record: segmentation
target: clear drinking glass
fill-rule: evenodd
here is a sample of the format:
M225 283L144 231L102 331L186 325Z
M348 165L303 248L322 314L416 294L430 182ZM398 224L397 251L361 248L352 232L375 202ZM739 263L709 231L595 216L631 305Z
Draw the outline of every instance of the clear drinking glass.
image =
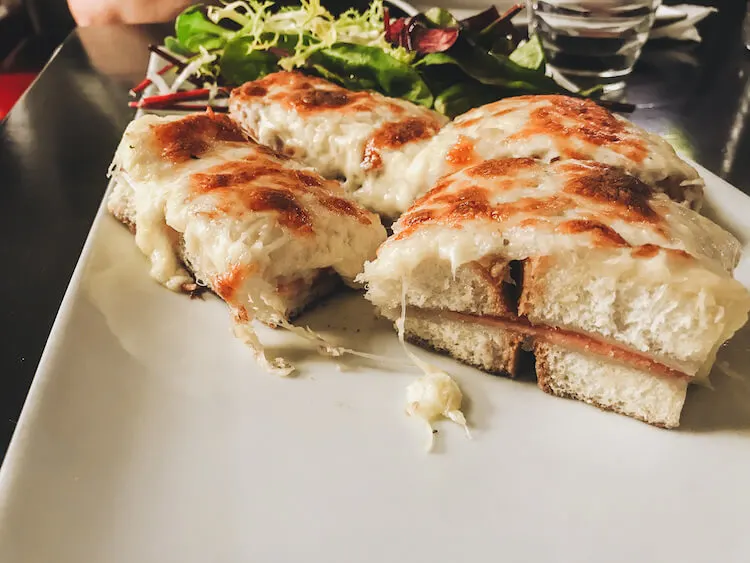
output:
M608 91L620 89L624 84L623 79L631 72L652 27L660 0L526 0L530 17L530 33L536 33L541 41L550 66L582 87L600 84Z

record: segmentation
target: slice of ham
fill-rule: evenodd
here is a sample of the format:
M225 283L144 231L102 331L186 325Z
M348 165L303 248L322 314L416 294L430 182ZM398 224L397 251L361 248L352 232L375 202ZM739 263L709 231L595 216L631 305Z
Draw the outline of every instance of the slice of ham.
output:
M533 325L524 317L503 318L499 317L474 315L446 310L437 310L414 308L408 308L406 316L425 317L437 317L457 320L502 328L520 333L537 341L542 341L570 349L580 350L596 355L663 377L673 377L683 379L693 379L690 375L656 360L640 352L629 349L623 346L593 336L551 326Z

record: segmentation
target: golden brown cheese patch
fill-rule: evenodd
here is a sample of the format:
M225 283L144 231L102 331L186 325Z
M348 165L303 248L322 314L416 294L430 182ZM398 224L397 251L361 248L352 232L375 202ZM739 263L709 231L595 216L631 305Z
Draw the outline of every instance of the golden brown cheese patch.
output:
M432 202L441 204L440 215L435 217L442 222L448 222L457 225L466 220L471 220L477 218L489 218L493 209L489 201L489 193L487 189L477 186L471 186L449 194L436 197Z
M424 223L428 223L434 221L436 218L436 212L430 209L419 209L412 212L407 213L401 221L401 225L405 228L398 234L396 238L404 238L409 235L407 233L412 233L417 227Z
M540 162L530 158L503 158L486 160L476 165L464 169L464 173L468 176L480 179L492 181L492 188L495 192L520 188L531 188L538 185L538 174L543 170ZM446 185L451 185L449 180L447 184L442 182L435 186L444 189Z
M376 130L366 143L363 151L362 166L365 170L376 169L382 167L382 158L379 152L384 149L398 149L410 143L428 139L435 135L439 131L441 124L437 118L431 115L416 117L410 117L396 121L386 123Z
M246 211L255 212L273 211L281 225L293 233L302 236L313 234L313 222L309 211L302 202L301 194L309 194L322 206L335 215L351 217L364 224L370 224L372 220L367 213L348 200L339 196L340 188L336 182L326 180L312 172L287 168L281 160L268 157L261 150L255 158L217 165L203 173L191 175L191 187L194 197L209 193L217 198L215 214L229 214Z
M363 157L361 162L361 166L363 170L367 171L380 169L383 165L382 157L379 151L373 149L366 145L363 153Z
M692 255L685 251L680 249L676 249L666 248L651 244L645 244L632 249L631 256L635 258L642 258L646 259L655 257L660 252L664 252L673 257L685 259L693 259Z
M520 222L526 221L525 227L546 222L545 217L556 217L574 205L570 199L555 195L543 198L526 197L510 202L493 205L489 201L489 192L484 188L474 186L434 198L428 203L436 203L442 206L427 210L417 209L406 213L400 221L402 228L396 236L396 240L407 238L423 226L429 224L438 224L460 229L465 221L482 220L503 223L508 222L517 217L525 217ZM528 214L536 217L527 218Z
M500 159L490 159L470 168L465 171L467 175L474 177L488 178L505 177L513 175L525 170L533 169L539 167L539 162L530 158L504 158Z
M468 186L443 195L437 193L430 199L430 203L434 203L444 205L449 205L466 201L475 201L489 204L489 189L478 185L473 186Z
M248 142L247 138L238 127L226 115L210 113L187 116L182 119L152 126L152 130L157 147L164 159L175 164L185 162L191 159L199 158L207 152L218 142Z
M420 198L401 220L398 239L406 238L424 225L434 223L460 229L463 222L476 219L502 223L509 222L527 228L548 228L558 221L555 231L563 234L589 234L594 245L604 247L621 247L630 245L608 224L613 220L641 224L655 233L665 236L663 220L651 205L652 189L635 178L617 169L599 163L562 161L549 165L527 158L489 160L463 170L459 175L446 176L429 192ZM523 196L513 201L492 204L493 195L512 189L522 190ZM536 189L546 178L560 183L552 194L534 196ZM575 211L586 214L576 218L566 219L566 214ZM479 185L471 185L470 178L476 178Z
M372 222L365 212L349 200L329 194L318 194L318 200L323 206L334 214L344 216L349 216L354 218L361 223L366 225Z
M509 102L525 101L539 105L530 111L529 119L522 129L508 138L514 140L524 139L539 134L552 136L559 151L566 158L590 159L591 155L572 144L570 140L575 139L596 147L606 147L625 156L636 163L643 162L648 152L644 139L639 138L630 131L626 122L590 100L557 95L525 96L509 99Z
M256 168L248 171L239 171L235 173L201 174L194 175L193 180L196 191L208 192L219 198L216 207L218 213L229 215L239 208L243 211L258 212L273 211L280 225L297 235L311 235L313 231L313 222L307 210L301 205L294 192L276 177L277 170L269 168ZM261 183L256 181L264 176L270 176L269 181ZM268 187L262 184L269 184L278 187Z
M516 111L525 104L521 103L512 103L519 98L508 98L508 99L488 104L476 110L470 111L463 115L456 118L453 123L456 128L467 128L472 127L487 121L488 115L494 118L498 118ZM475 116L478 112L480 114Z
M452 186L453 182L452 178L449 176L441 178L435 186L423 195L416 199L414 203L410 209L415 209L432 200L438 195L447 190Z
M573 202L567 198L555 195L544 198L537 198L533 197L521 198L515 201L502 204L496 206L492 213L491 218L496 221L509 221L517 216L531 215L535 215L539 218L548 217L554 217L562 214L565 210L569 209L573 206Z
M300 204L292 190L278 188L256 187L244 193L243 202L246 208L253 212L274 211L281 225L298 234L312 234L313 230L311 217L305 208Z
M468 137L460 135L457 142L450 148L445 157L447 163L451 169L459 169L474 164L480 160L480 158L475 149L474 141Z
M635 248L631 251L631 255L635 258L651 258L655 256L659 253L660 247L652 244L647 244Z
M454 126L458 128L466 128L471 127L480 123L485 119L481 116L475 117L468 117L463 118L459 117L454 120Z
M494 205L490 203L491 192L516 188L527 188L536 186L538 181L534 173L543 170L543 165L539 162L529 158L488 160L463 170L462 174L482 180L492 180L491 188L473 185L454 190L456 179L452 176L443 177L435 187L416 201L411 211L407 212L400 221L403 228L395 238L400 239L408 237L424 224L433 223L448 225L454 228L460 228L463 221L482 219L498 222L508 221L515 216L526 214L536 214L540 216L552 216L573 205L569 198L554 196L546 198L521 198L515 201ZM419 208L425 205L437 205L427 213Z
M352 97L349 92L340 90L308 88L303 90L293 97L291 103L297 110L310 111L324 109L340 108L351 103Z
M566 181L563 191L601 205L604 212L621 219L634 222L659 223L660 217L650 205L650 199L653 195L653 189L636 178L620 170L602 164L590 162L583 164L564 161L554 165L558 171L564 173L566 177Z
M595 245L600 246L614 246L616 247L629 246L627 242L616 232L612 229L600 222L592 220L570 220L558 225L556 231L565 234L572 234L589 233Z
M249 101L255 98L262 98L268 95L270 90L277 87L292 88L301 84L305 77L299 73L293 72L276 72L251 82L247 82L241 86L233 90L231 94L232 98L238 98Z
M259 101L278 104L301 115L310 115L323 112L364 111L371 111L377 107L386 107L395 115L402 115L405 111L403 107L387 98L365 91L351 91L320 78L305 75L298 72L277 72L252 82L247 83L232 92L232 97L242 102L255 103Z
M237 92L247 98L262 97L268 95L268 89L260 84L249 82L237 89Z

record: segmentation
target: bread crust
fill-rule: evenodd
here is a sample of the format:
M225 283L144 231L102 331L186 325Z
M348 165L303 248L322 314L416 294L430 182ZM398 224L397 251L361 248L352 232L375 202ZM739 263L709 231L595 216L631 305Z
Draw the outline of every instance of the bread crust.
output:
M622 401L620 404L613 403L607 404L602 399L584 391L582 387L575 389L565 387L559 379L566 375L551 365L551 356L555 347L542 342L535 342L533 348L535 359L536 374L538 387L544 392L555 396L577 400L595 406L599 409L627 416L657 427L669 429L678 427L680 415L684 401L688 382L671 378L664 381L671 386L668 392L675 406L673 412L663 413L661 417L654 414L646 414L639 404ZM650 374L644 374L648 377L659 378L662 376ZM604 361L600 357L595 361ZM562 353L572 353L563 350Z
M407 317L405 325L405 339L413 344L447 354L465 363L492 374L514 378L519 374L524 336L518 333L498 328L490 329L461 321L436 318L425 318L411 315Z
M285 314L286 320L291 321L310 309L316 306L329 297L344 285L341 279L331 267L318 270L317 275L308 283L297 284L287 297L287 308ZM110 212L114 218L126 226L134 236L137 228L134 218L130 217L122 208L110 208ZM209 291L216 294L210 287L193 282L182 284L180 291L187 294L192 298L199 297L205 292ZM189 263L184 257L184 247L180 238L177 243L178 256L183 266L195 280L196 276ZM272 328L278 328L274 323L263 323Z

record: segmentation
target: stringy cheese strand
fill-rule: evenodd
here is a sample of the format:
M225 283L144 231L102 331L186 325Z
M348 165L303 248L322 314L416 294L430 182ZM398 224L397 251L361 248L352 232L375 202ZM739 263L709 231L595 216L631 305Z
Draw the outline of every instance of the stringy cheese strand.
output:
M407 415L420 417L426 424L429 435L427 446L427 452L431 451L434 445L434 435L432 423L437 417L442 416L462 426L465 430L468 438L472 437L465 417L461 410L462 394L458 385L447 373L421 359L406 346L405 339L406 301L406 281L402 279L401 315L396 322L399 340L406 354L419 369L425 374L407 387Z

